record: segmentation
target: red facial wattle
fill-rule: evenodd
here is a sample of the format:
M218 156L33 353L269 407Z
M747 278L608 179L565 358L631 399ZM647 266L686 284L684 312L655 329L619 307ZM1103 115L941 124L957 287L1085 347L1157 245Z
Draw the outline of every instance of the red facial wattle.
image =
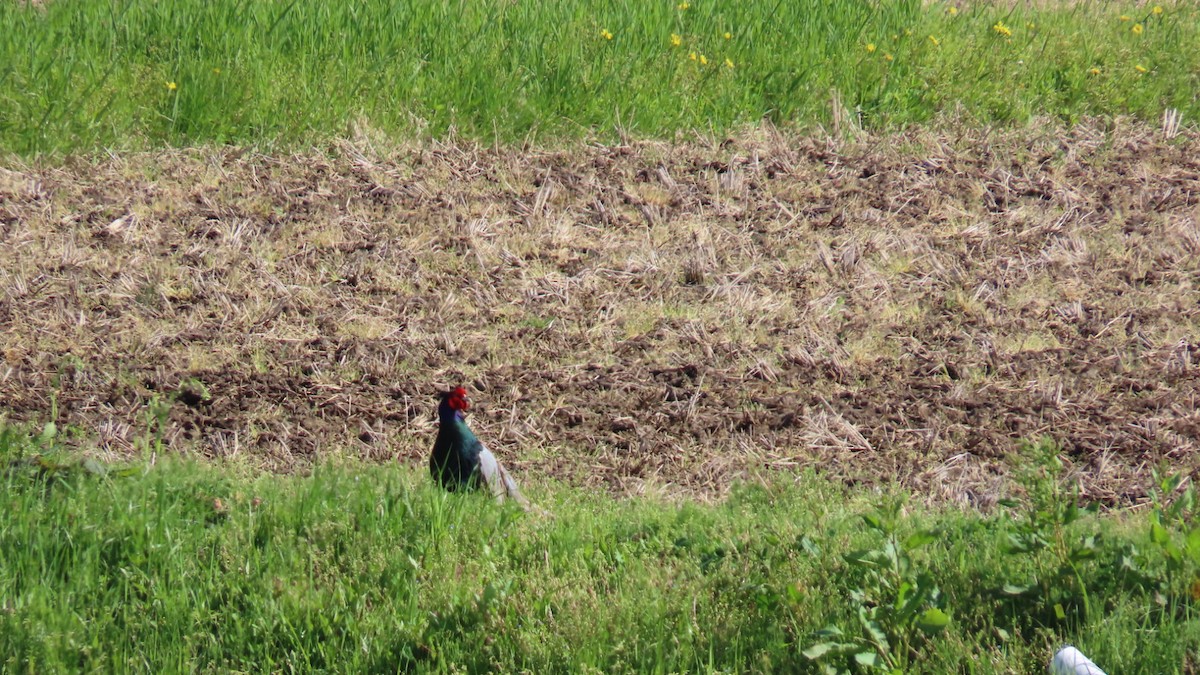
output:
M447 404L451 409L459 411L465 411L470 407L466 397L466 390L462 387L458 387L452 391L447 399Z

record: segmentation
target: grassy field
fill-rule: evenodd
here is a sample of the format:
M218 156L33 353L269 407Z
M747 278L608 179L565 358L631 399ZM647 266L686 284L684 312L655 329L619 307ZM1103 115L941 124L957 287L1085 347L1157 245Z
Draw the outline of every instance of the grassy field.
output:
M996 515L909 506L894 491L848 494L810 474L797 484L742 485L721 505L616 500L559 483L532 488L531 496L555 514L544 518L494 506L478 495L451 495L433 488L424 473L393 465L321 464L308 476L265 475L230 465L200 465L163 458L107 467L60 452L50 432L31 436L10 427L0 434L0 499L7 515L0 522L0 670L10 673L103 672L820 672L820 667L875 663L882 672L1037 673L1065 640L1076 644L1112 673L1196 673L1200 626L1195 619L1193 578L1200 558L1193 489L1167 482L1153 507L1141 513L1099 517L1074 509L1077 495L1062 478L1053 446L1029 446L1016 502Z
M81 0L69 2L0 2L0 127L0 149L28 156L217 142L280 148L310 147L366 129L408 136L443 136L450 128L472 138L518 141L541 137L671 136L681 129L723 130L765 118L779 125L895 129L947 116L983 123L1024 123L1037 116L1072 123L1090 115L1134 114L1153 122L1172 106L1194 121L1198 115L1200 10L1191 2L992 3L853 0L757 3L660 1L647 3L569 2L334 2Z

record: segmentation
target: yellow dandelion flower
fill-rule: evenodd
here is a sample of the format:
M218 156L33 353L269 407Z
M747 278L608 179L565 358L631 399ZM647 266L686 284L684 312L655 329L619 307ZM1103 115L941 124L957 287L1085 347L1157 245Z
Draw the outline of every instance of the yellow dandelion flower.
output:
M1119 20L1123 22L1127 22L1131 20L1131 17L1128 15L1120 15Z
M886 61L891 62L895 59L894 58L892 54L885 53L883 57Z
M1012 33L1011 29L1005 25L1002 21L998 21L992 28L993 31L998 34L1007 37L1011 37Z
M601 37L607 40L613 40L613 34L606 29L602 29L600 33Z
M1098 75L1101 73L1101 69L1097 67L1093 67L1088 71L1090 75Z
M682 38L680 35L672 33L670 37L670 42L673 47L678 47L682 45Z
M1152 8L1152 14L1157 15L1161 15L1164 11L1162 7L1158 5L1157 5Z
M873 53L875 52L877 48L875 44L873 43L868 43L865 47L866 51L869 53Z
M680 10L686 10L690 8L690 3L685 1L678 4L677 7Z
M1136 66L1135 64L1135 69L1140 73L1147 73L1148 69L1142 65L1141 64L1137 64Z
M726 67L731 69L734 68L734 63L731 59L727 58L726 58L724 62Z
M166 88L171 91L175 91L177 88L177 84L173 81L169 81L165 83Z
M1143 33L1144 27L1139 23L1135 23L1131 28L1131 32L1135 34L1135 35L1139 35Z
M947 13L951 16L955 16L957 15L959 10L956 6L951 6L946 9Z
M725 40L729 40L733 37L732 36L731 32L726 31L723 35L723 36Z
M699 61L702 65L706 65L708 64L708 60L705 55L701 54L699 57Z
M930 35L928 38L931 43L934 47L936 47L940 46L940 43L938 39L934 36Z
M689 59L695 61L697 60L697 56L696 52L690 52L689 55Z

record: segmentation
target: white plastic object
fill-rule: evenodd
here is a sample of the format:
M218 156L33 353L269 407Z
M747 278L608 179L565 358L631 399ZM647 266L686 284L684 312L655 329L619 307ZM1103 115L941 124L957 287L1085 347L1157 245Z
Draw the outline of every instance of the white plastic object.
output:
M1052 675L1106 675L1100 668L1076 648L1068 645L1059 650L1052 659L1049 670Z

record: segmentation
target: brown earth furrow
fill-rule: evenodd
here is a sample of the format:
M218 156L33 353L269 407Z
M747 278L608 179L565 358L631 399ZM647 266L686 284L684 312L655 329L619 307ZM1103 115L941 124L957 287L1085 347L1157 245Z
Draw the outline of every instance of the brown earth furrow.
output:
M758 130L730 139L513 151L444 142L394 147L348 143L330 152L274 158L232 149L202 149L0 169L0 405L12 422L42 422L56 409L59 426L88 451L125 455L149 439L150 403L169 402L163 437L172 450L249 461L282 471L333 453L420 464L433 437L433 392L460 381L475 391L474 425L531 482L541 474L636 494L648 490L716 497L741 477L811 467L854 484L898 481L934 498L986 504L995 498L1019 440L1046 433L1058 439L1088 495L1113 502L1141 498L1156 464L1195 474L1200 436L1200 161L1194 132L1166 142L1153 129L1122 122L1115 126L914 132L845 143Z

